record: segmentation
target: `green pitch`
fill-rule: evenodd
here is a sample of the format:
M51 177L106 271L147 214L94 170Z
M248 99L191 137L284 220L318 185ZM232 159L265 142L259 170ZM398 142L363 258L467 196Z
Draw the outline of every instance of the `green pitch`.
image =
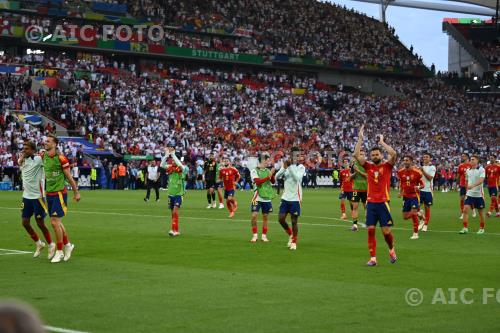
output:
M251 236L249 213L250 192L237 192L239 209L234 220L227 219L227 210L207 210L205 191L189 191L180 212L180 237L172 239L167 236L170 223L166 192L161 192L161 202L144 203L144 191L83 191L81 203L69 202L69 214L64 220L71 240L76 246L72 259L67 263L49 264L44 250L41 258L33 259L30 254L8 255L6 250L0 250L0 297L21 299L37 307L46 325L86 332L322 332L500 332L500 218L487 218L486 235L476 235L478 219L472 219L469 235L459 235L458 193L436 193L429 233L422 233L420 240L410 241L412 223L401 219L401 200L393 194L392 210L396 226L394 230L398 263L390 265L387 247L381 234L377 231L379 267L365 267L368 256L365 229L355 233L348 231L350 222L340 221L338 190L305 190L297 252L286 249L287 237L277 222L278 198L273 201L275 210L270 219L269 243L249 244ZM0 192L0 249L34 251L34 245L20 224L20 193ZM425 298L420 306L409 306L404 298L409 288L420 288ZM483 299L483 288L494 288L493 294ZM472 288L464 293L465 305L458 294L465 288ZM459 288L455 296L447 288Z

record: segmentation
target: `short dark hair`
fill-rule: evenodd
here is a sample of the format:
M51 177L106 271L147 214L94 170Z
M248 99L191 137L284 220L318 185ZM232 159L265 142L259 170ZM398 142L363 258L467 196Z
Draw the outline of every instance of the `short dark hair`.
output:
M410 159L412 162L414 160L412 156L408 154L404 154L406 155L403 155L403 159L406 158Z
M373 146L370 150L370 154L372 151L377 151L375 150L381 151L381 148L377 146L374 147Z
M424 152L423 155L424 157L426 155L430 157L431 159L433 157L431 153L427 152Z
M48 138L52 138L56 145L57 144L59 143L59 140L56 135L52 134L48 134L47 136Z
M464 152L461 154L467 156L468 159L470 159L470 155L468 153Z
M343 162L347 162L345 161L349 162L351 161L347 158L343 158Z
M25 140L24 142L24 146L25 145L29 146L32 150L36 151L36 146L35 142L29 140Z

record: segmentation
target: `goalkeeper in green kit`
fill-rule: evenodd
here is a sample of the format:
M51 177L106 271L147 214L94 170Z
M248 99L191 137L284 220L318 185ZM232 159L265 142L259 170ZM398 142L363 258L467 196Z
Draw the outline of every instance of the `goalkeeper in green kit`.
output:
M180 235L179 228L179 210L182 204L185 191L185 184L186 176L189 170L187 166L183 165L176 155L174 148L165 148L165 155L161 161L160 167L165 168L169 176L168 189L167 191L169 199L169 208L171 211L171 229L168 234L173 237Z

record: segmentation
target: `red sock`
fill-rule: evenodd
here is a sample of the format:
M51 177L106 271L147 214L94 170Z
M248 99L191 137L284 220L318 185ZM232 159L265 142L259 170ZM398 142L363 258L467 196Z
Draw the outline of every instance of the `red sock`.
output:
M178 232L178 227L179 219L178 212L172 212L172 226L171 224L172 231Z
M292 241L293 243L297 243L297 238L299 237L295 236L292 236Z
M369 252L371 257L376 257L376 245L375 228L368 228L368 244Z
M341 209L342 213L345 213L346 209L345 204L344 202L341 202Z
M232 210L232 204L231 200L227 199L226 201L226 205L229 212L232 212L233 208Z
M264 227L263 225L262 230L262 234L265 235L267 234L268 228L269 227Z
M257 234L258 231L257 226L252 226L252 232L253 234Z
M51 235L49 231L43 222L39 224L37 222L37 224L39 228L42 232L48 244L51 244L52 242Z
M32 240L36 242L40 239L39 238L37 234L33 228L32 228L30 224L24 225L24 223L23 222L23 226L28 233L32 239Z
M387 244L390 250L392 250L394 246L394 238L392 234L393 233L387 233L389 234L384 234L384 237ZM418 218L417 221L418 223ZM418 225L417 226L418 228Z
M412 215L413 227L413 232L416 233L418 232L418 228L419 224L418 216L415 214Z
M57 250L62 250L63 248L63 242L57 242Z
M292 228L289 227L287 230L285 230L288 235L291 236L293 232L292 233Z
M485 223L486 222L482 221L480 223L480 228L483 229L484 229L485 225Z
M463 213L464 209L464 199L461 199L460 202L461 213Z
M425 225L429 225L428 224L430 220L431 214L430 207L426 207L425 210Z
M495 210L497 212L499 211L498 206L497 199L496 197L492 197L491 199L490 210L492 213Z
M468 221L464 221L463 224L464 228L468 228Z
M63 244L66 245L70 242L69 241L68 237L66 233L63 233Z

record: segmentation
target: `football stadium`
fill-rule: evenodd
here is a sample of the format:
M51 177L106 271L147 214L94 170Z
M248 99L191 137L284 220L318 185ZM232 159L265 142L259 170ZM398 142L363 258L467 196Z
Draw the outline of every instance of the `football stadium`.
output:
M204 332L500 332L500 33L498 0L441 1L397 0L318 1L266 0L201 1L197 0L0 0L0 293L0 333ZM392 25L387 13L396 7L416 17L425 11L435 13L441 28L433 33L445 37L447 53L430 51L448 59L445 70L400 37L401 24ZM379 8L378 18L352 7L360 2ZM413 28L411 35L425 34L423 30Z

